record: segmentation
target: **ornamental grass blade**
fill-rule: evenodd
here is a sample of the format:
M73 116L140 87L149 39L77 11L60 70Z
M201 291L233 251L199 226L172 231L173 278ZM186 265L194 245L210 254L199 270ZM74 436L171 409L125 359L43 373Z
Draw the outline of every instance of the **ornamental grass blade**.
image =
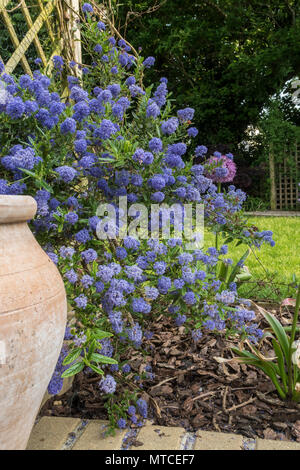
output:
M227 284L228 282L228 286L231 282L233 282L240 268L240 264L244 262L249 255L250 254L250 250L248 248L246 251L240 259L236 264L232 270L231 272Z
M279 343L274 339L272 341L273 347L277 357L277 361L280 373L280 376L282 380L284 387L286 393L288 390L287 385L288 377L287 379L287 374L285 368L285 362L283 353Z
M253 301L253 303L258 309L262 314L269 324L281 347L285 357L286 361L288 362L289 354L289 339L286 333L284 328L278 320L271 314L261 307L255 303Z

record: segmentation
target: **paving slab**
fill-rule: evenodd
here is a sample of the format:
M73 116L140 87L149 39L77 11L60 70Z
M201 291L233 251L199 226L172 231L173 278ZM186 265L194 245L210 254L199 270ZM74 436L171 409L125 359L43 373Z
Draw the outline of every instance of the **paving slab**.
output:
M28 443L27 450L60 450L68 438L69 434L75 431L76 427L81 423L81 419L71 418L49 417L43 417L34 427Z
M260 439L248 439L240 435L198 430L196 434L186 432L184 428L174 427L157 426L148 421L144 427L139 430L117 430L115 436L104 436L108 425L108 421L100 420L83 420L75 418L51 417L43 417L35 426L30 437L27 450L121 450L122 446L127 450L151 450L155 451L166 450L240 450L300 450L300 443L288 441L280 441ZM124 446L124 437L131 433L133 439L129 439L128 444ZM132 440L139 441L137 446L129 445Z
M136 447L132 446L129 450L180 450L182 440L186 433L185 429L180 427L173 427L173 428L161 426L152 425L147 425L142 428L137 436L136 440L143 444Z
M126 434L126 430L122 431L117 429L115 436L109 436L105 437L105 430L107 427L108 422L101 420L92 420L94 421L89 421L83 433L75 443L71 450L120 450L122 445L123 440Z
M217 432L201 431L197 431L196 436L197 436L194 448L194 450L243 450L243 436L235 434L226 434Z
M271 440L263 439L257 439L256 451L257 450L296 450L300 451L300 443L288 441Z

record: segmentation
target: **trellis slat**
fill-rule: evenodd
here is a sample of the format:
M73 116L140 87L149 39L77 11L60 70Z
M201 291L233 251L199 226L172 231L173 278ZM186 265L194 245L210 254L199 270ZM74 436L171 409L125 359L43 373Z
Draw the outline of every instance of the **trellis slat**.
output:
M43 9L38 17L23 39L14 52L9 60L6 65L6 72L11 73L20 61L27 60L24 56L25 53L41 28L44 22L47 17L53 10L55 6L55 1L48 3L44 9ZM4 9L3 13L7 15L8 21L12 27L12 25L9 18L7 14ZM29 73L31 73L30 68L28 64L29 69Z
M47 62L47 60L44 52L37 34L33 39L38 54L42 61L44 66L46 66ZM30 29L33 25L33 22L26 4L24 0L22 0L21 3L21 7L27 24Z

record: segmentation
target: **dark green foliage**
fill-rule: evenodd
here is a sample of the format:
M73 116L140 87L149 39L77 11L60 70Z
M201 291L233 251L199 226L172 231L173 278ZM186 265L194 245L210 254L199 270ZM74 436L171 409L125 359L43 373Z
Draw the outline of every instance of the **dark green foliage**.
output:
M122 28L126 38L137 47L142 46L144 58L155 53L156 63L150 79L155 80L164 75L169 79L169 87L176 95L180 106L191 105L196 108L195 120L199 130L198 142L216 145L223 143L230 145L233 151L235 145L243 139L245 130L250 123L256 125L261 111L272 95L280 90L288 79L296 76L300 69L300 10L298 1L288 0L251 1L243 0L223 0L197 1L167 0L154 12L141 15L127 15L131 11L139 13L160 2L144 2L131 0L122 2L118 10L118 18L121 25L128 19L128 25Z

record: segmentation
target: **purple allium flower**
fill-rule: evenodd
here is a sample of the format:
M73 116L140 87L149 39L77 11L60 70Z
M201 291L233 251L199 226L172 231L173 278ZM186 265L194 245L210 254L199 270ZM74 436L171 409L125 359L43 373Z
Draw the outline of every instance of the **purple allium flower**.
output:
M155 91L154 94L153 98L155 102L158 106L160 108L165 105L167 97L168 90L165 82L161 82L160 84Z
M101 293L104 289L105 287L102 281L97 281L95 284L96 291L97 293Z
M213 169L208 169L206 174L212 181L221 183L230 182L234 179L236 172L236 166L234 162L229 158L223 155L219 156L221 157L215 156L210 158L208 162L208 166L214 165L218 165L218 166ZM219 166L220 162L222 166Z
M101 278L101 279L104 283L109 282L114 277L114 273L113 269L105 265L99 265L99 269L97 273L97 277Z

